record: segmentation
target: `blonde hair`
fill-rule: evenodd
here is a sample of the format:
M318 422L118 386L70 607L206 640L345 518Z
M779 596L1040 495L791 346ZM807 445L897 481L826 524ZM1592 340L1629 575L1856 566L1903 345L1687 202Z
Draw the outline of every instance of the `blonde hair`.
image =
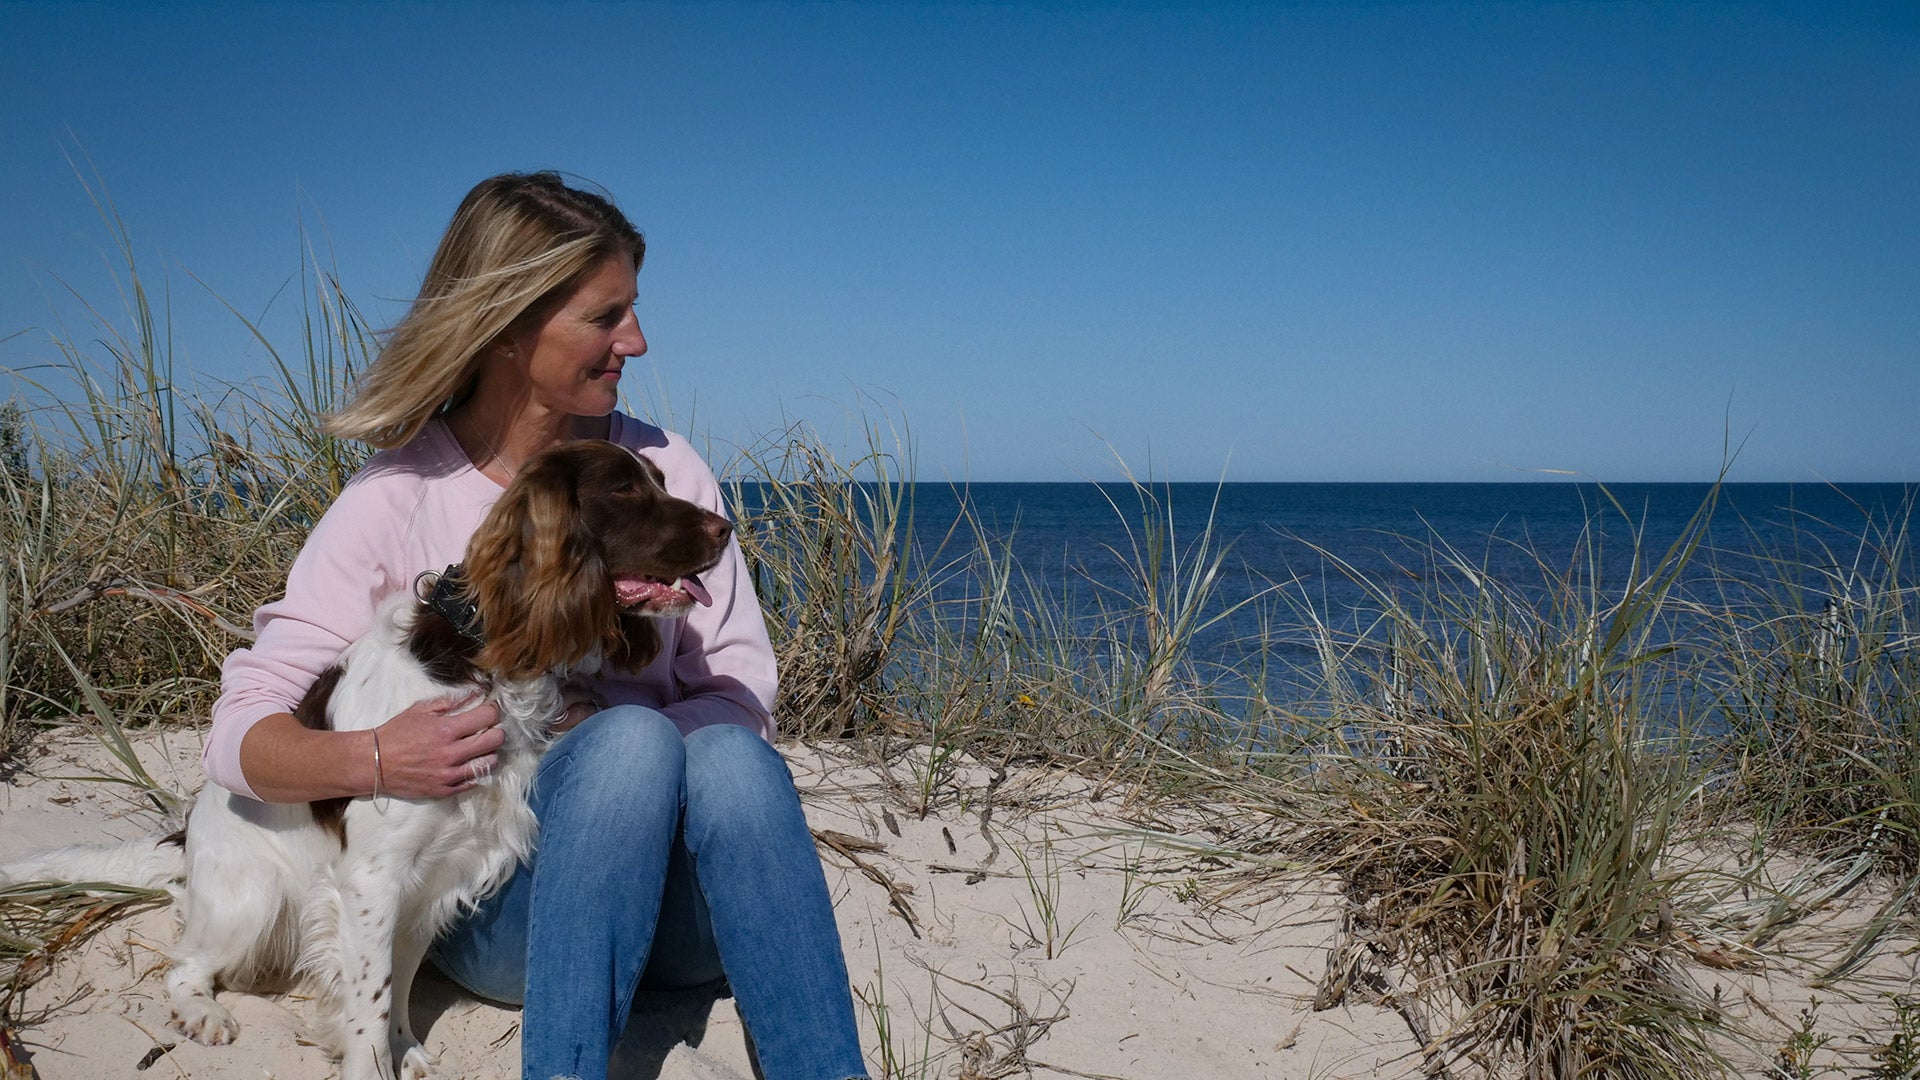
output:
M480 182L464 197L435 252L418 295L405 317L389 334L379 356L355 383L351 402L326 420L329 432L386 449L413 438L433 416L465 399L472 392L485 348L522 319L541 317L605 259L628 255L637 271L645 252L644 237L606 197L568 186L556 172L506 173Z

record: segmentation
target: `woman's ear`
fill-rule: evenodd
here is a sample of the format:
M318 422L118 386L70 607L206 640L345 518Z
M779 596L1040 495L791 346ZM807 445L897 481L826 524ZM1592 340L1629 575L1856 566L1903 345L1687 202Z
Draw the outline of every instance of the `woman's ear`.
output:
M520 316L499 331L480 348L479 355L484 365L491 366L502 364L518 364L530 346L527 313Z

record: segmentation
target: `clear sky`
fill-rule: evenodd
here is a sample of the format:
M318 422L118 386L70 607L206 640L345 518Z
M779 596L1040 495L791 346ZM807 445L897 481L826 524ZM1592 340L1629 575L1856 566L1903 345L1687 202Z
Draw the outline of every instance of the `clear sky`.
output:
M1900 4L540 4L26 4L0 0L0 339L0 364L44 361L56 318L81 329L63 285L111 309L111 242L74 170L99 175L132 236L144 279L170 284L177 362L210 379L246 379L265 359L206 290L255 315L290 346L303 228L376 322L397 318L459 196L495 171L554 167L603 183L649 237L639 312L653 349L628 392L662 386L675 420L727 446L806 418L837 440L863 398L877 398L912 430L922 479L1039 480L1114 476L1113 453L1165 480L1515 480L1547 468L1610 481L1711 479L1727 435L1746 441L1734 480L1920 480L1920 5Z

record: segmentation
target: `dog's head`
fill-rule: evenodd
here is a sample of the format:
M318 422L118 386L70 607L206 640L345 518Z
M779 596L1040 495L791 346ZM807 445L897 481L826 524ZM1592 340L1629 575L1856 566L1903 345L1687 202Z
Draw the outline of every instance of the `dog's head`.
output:
M667 493L659 467L614 444L584 439L538 454L522 468L470 541L464 565L486 640L476 661L481 669L506 678L525 678L577 665L597 650L604 659L631 670L646 665L660 646L651 618L672 617L711 601L697 576L718 562L733 531L727 519Z

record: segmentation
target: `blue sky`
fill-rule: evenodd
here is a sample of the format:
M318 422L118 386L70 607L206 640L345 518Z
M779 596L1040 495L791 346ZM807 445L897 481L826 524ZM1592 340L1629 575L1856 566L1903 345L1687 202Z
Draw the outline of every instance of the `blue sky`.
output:
M865 400L905 419L924 479L1039 480L1114 476L1114 455L1162 479L1516 481L1551 468L1609 481L1711 479L1727 435L1745 442L1734 480L1920 480L1920 10L1905 4L611 4L47 5L0 2L0 338L0 363L23 368L50 357L49 330L83 327L64 288L113 308L111 241L71 164L101 179L131 233L144 278L170 284L177 363L211 380L255 377L266 361L208 288L290 344L303 228L376 322L396 319L456 201L475 180L506 169L557 167L604 184L650 238L639 311L653 349L629 391L724 448L806 419L837 442Z

